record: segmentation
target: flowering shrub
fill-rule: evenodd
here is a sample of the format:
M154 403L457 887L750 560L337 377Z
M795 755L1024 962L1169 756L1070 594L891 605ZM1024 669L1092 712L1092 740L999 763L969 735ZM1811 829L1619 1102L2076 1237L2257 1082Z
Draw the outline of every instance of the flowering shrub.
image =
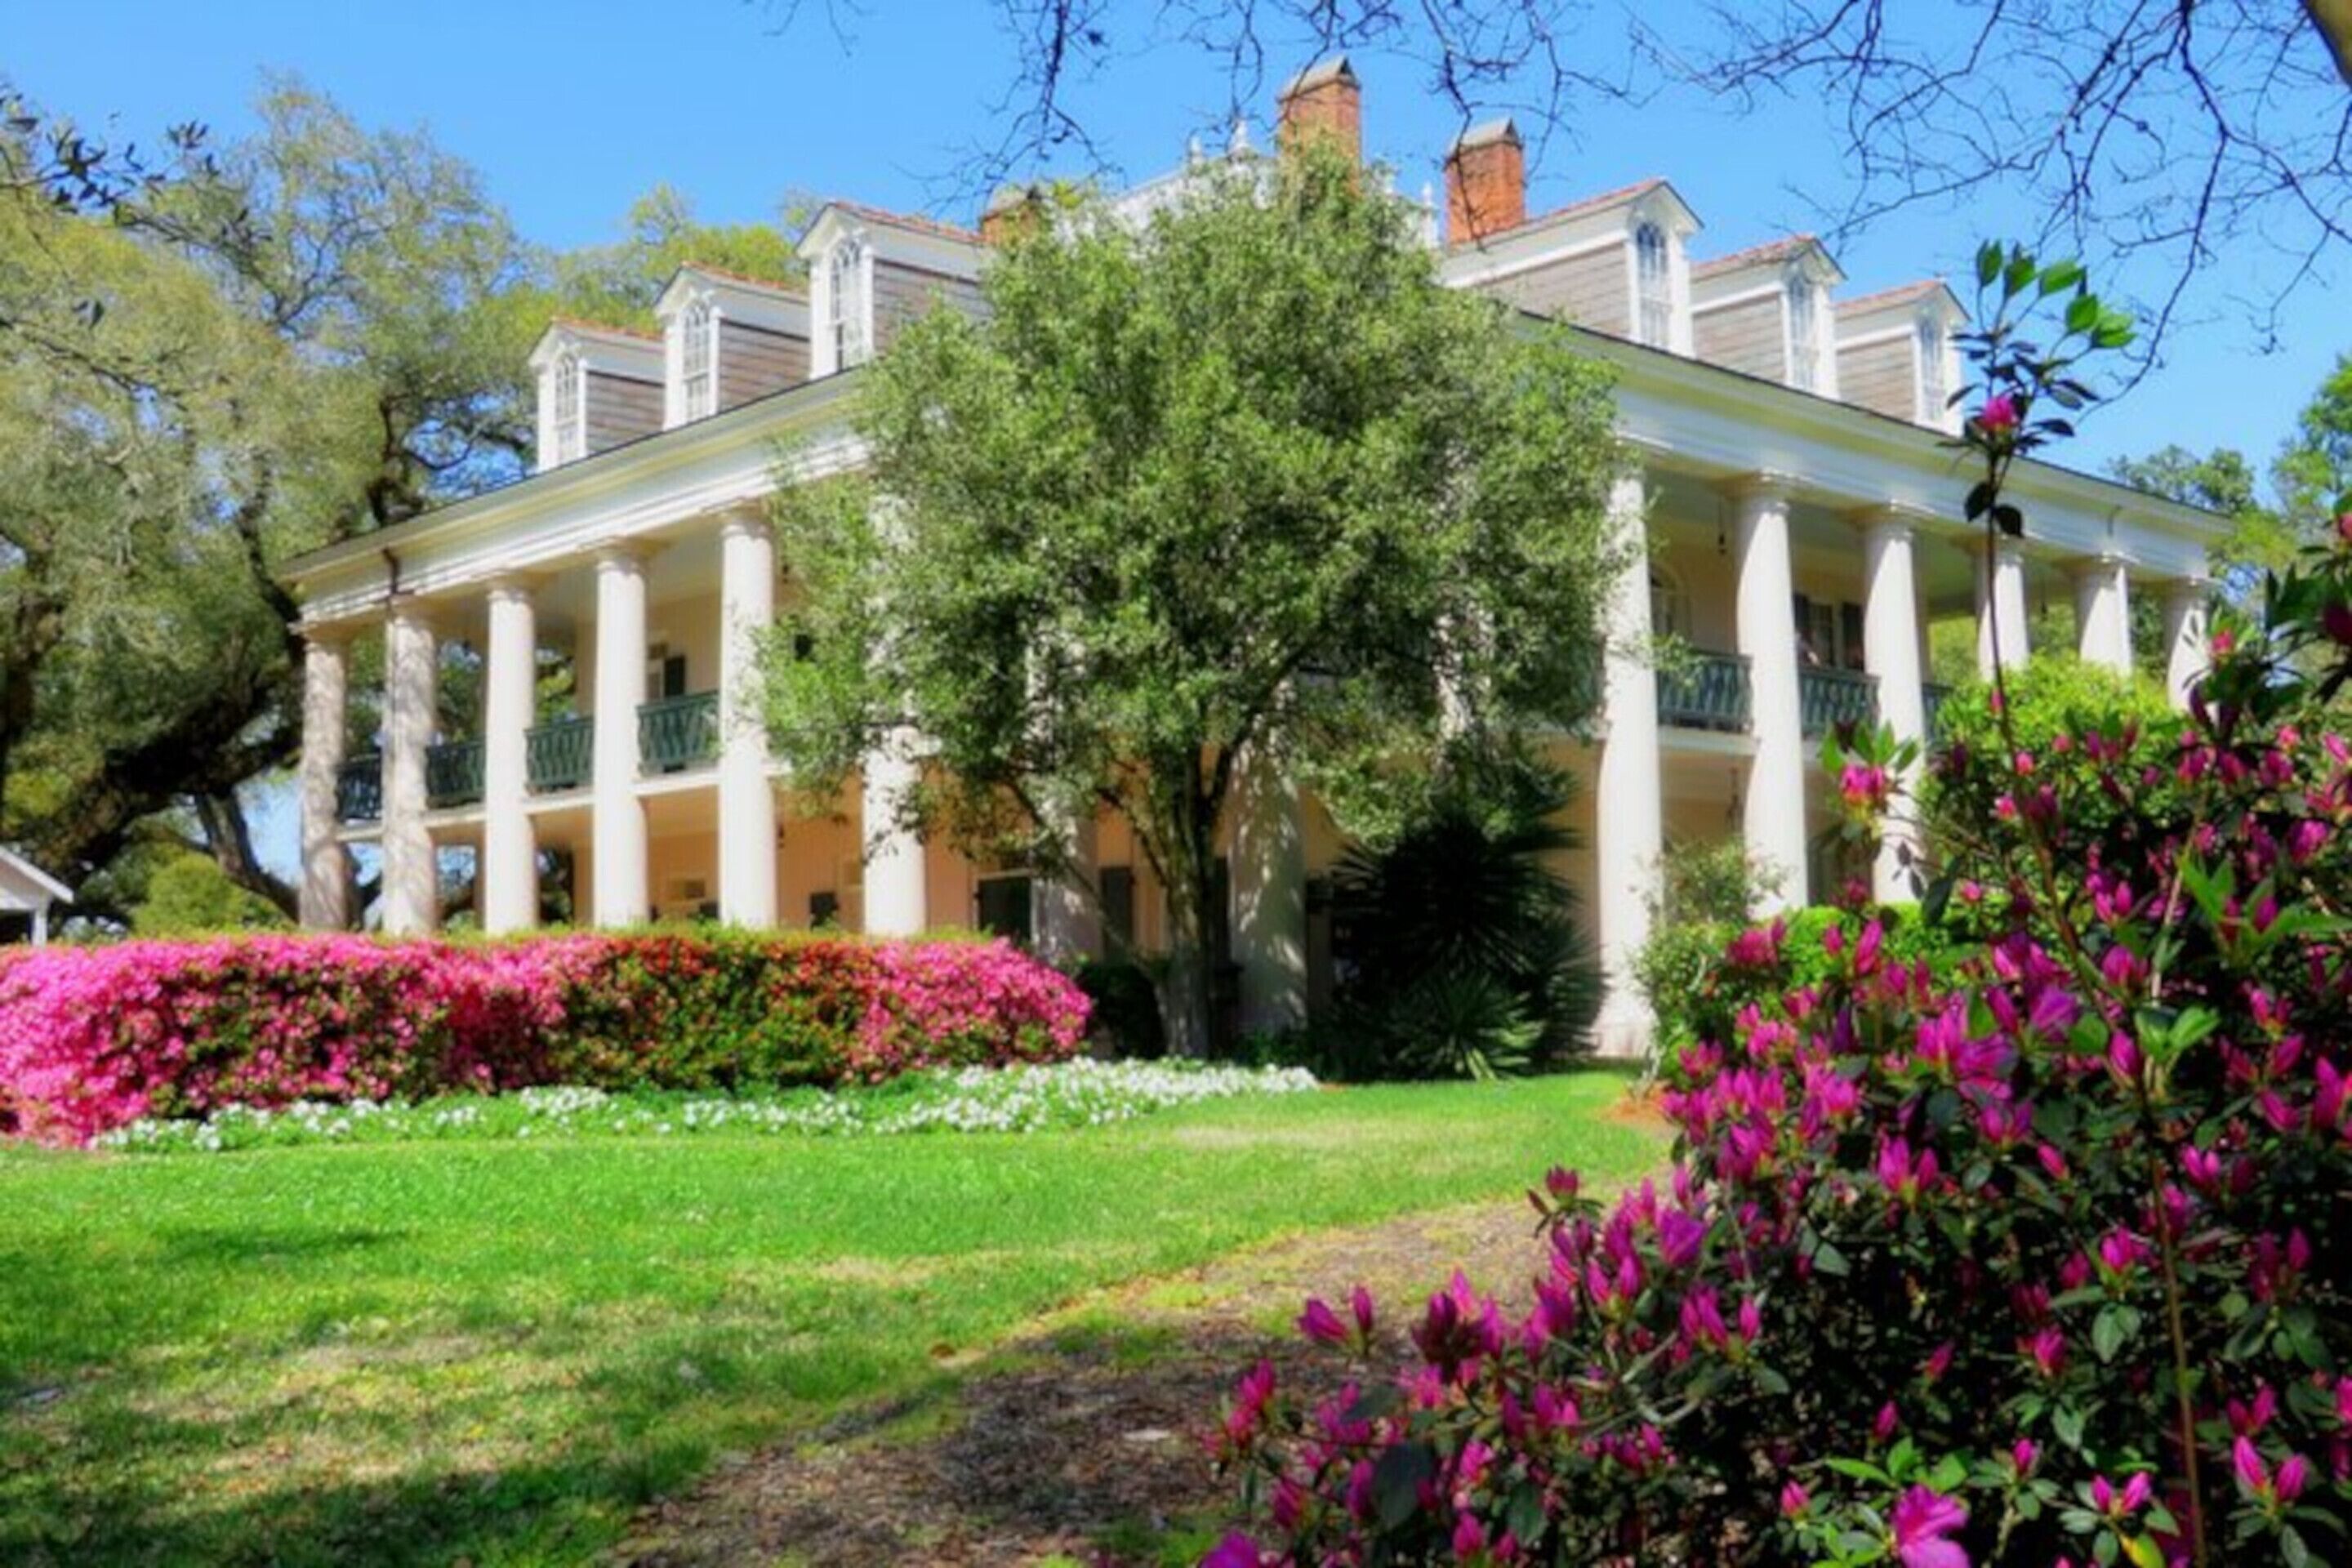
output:
M450 1089L494 1091L557 1082L604 1089L722 1089L747 1086L877 1082L916 1068L1053 1061L1074 1055L1082 1042L1087 1004L1069 981L1001 942L870 943L837 939L576 934L481 945L278 936L29 951L0 967L0 1134L75 1143L138 1120L201 1117L223 1108L415 1099Z
M1711 1563L2136 1564L2346 1562L2352 1546L2352 1253L2332 1244L2352 1211L2352 743L2326 729L2332 697L2352 678L2352 501L2337 542L2273 589L2264 626L2223 626L2185 727L2104 720L1945 752L1937 787L1992 808L1965 853L1986 942L1950 976L1890 953L1885 921L1862 909L1819 932L1816 979L1798 984L1785 931L1748 932L1724 958L1759 984L1727 1029L1681 1050L1666 1105L1680 1131L1674 1173L1604 1210L1559 1171L1534 1195L1549 1243L1526 1310L1509 1311L1458 1277L1411 1320L1413 1363L1299 1409L1262 1368L1242 1382L1213 1443L1247 1480L1259 1534L1229 1537L1211 1563ZM1968 514L2009 533L2024 526L2001 487L2014 457L2064 429L2037 409L2084 397L2068 366L2128 332L2079 286L2080 270L1990 249L1979 271L2001 309L1973 343L1988 396L1965 441L1985 466ZM1381 1313L1366 1300L1307 1306L1308 1337L1369 1355ZM2044 348L2018 338L2011 310L2067 292L2064 335ZM1888 784L1904 767L1887 734L1851 737L1852 766ZM1929 908L1952 900L1958 869L1939 866Z
M504 1096L453 1095L416 1103L404 1100L299 1101L275 1110L230 1105L200 1120L142 1119L98 1136L99 1147L139 1152L214 1152L259 1147L430 1140L520 1140L615 1134L662 1138L719 1133L782 1136L893 1136L930 1132L1022 1133L1120 1123L1167 1108L1223 1099L1303 1093L1320 1087L1312 1075L1298 1068L1246 1068L1191 1062L1109 1062L1080 1058L1056 1063L916 1071L877 1087L785 1090L758 1089L728 1094L639 1090L618 1093L575 1086L535 1086Z

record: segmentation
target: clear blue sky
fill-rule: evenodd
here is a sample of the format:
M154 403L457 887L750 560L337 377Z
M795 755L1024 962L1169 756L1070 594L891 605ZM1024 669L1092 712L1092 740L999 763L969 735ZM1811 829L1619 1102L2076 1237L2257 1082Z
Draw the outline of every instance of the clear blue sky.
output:
M268 71L297 73L369 124L424 129L478 168L528 237L558 248L612 238L629 202L659 181L685 191L704 218L731 222L772 216L788 193L813 191L971 222L977 199L950 187L965 155L997 134L1013 55L983 0L813 0L786 28L782 0L212 0L208 3L0 0L0 71L46 107L152 143L163 125L193 117L232 137L251 123L246 106ZM1688 95L1637 110L1605 104L1571 109L1572 130L1531 151L1535 210L1657 173L1672 179L1706 224L1697 254L1717 254L1813 224L1814 203L1832 206L1847 186L1822 106L1790 100L1746 115ZM2176 334L2164 364L2126 397L2096 412L2063 460L2084 468L2175 441L2200 449L2227 443L2265 464L2337 352L2352 347L2352 319L2322 289L2301 296L2284 344L2265 352L2229 296L2245 281L2235 262L2200 298L2207 321ZM1199 52L1172 44L1128 51L1073 100L1102 151L1132 178L1173 165L1192 133L1216 134L1228 79ZM1839 247L1853 294L1937 272L1961 281L1978 240L2031 233L2032 214L1979 200L1960 212L1906 214ZM1437 179L1441 152L1460 126L1410 60L1360 53L1369 153L1391 163L1408 191ZM1598 0L1582 38L1606 50L1625 30L1616 0ZM273 863L291 860L290 826L272 808L264 827ZM1274 85L1304 59L1276 57L1256 110L1262 134ZM1674 32L1676 0L1649 0L1641 14L1656 29Z

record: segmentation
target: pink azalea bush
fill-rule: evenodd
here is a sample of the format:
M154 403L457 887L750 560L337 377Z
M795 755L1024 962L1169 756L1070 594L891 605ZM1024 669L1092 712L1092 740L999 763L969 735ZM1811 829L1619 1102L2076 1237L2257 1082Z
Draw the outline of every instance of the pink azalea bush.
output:
M200 1116L227 1105L274 1108L299 1100L341 1101L571 1082L611 1089L876 1082L916 1068L1064 1060L1081 1047L1088 1004L1074 983L1001 942L872 943L848 940L658 934L575 934L488 944L373 941L352 936L263 936L25 951L0 965L0 1135L77 1144L142 1117Z
M1998 686L2002 745L1957 745L1936 759L1936 797L1963 815L1924 900L1929 920L1955 914L1983 940L1954 966L1897 956L1878 910L1859 906L1794 954L1784 927L1748 932L1724 959L1757 983L1727 1026L1680 1051L1664 1104L1680 1134L1672 1174L1604 1207L1561 1170L1533 1194L1545 1243L1527 1305L1510 1310L1459 1276L1406 1319L1415 1353L1402 1370L1377 1370L1376 1303L1308 1304L1301 1330L1363 1363L1336 1396L1303 1406L1262 1366L1242 1382L1211 1442L1242 1478L1253 1516L1210 1556L1222 1568L1285 1563L1899 1563L1904 1568L2352 1561L2352 1252L2336 1244L2352 1212L2352 748L2335 725L2352 651L2327 628L2352 610L2352 521L2272 595L2263 626L2223 627L2186 722L2151 727L2123 708L2025 738ZM2067 334L2047 349L2015 340L2006 307L2079 287L2079 272L1992 250L1983 267L2004 308L1974 346L2001 405L1971 422L1968 443L1987 464L1969 514L2011 532L2022 522L2000 499L2009 459L2057 432L2035 405L2074 389L2066 340L2105 346L2120 331L2098 304L2067 303ZM1910 760L1885 731L1833 740L1829 761L1901 777ZM1848 804L1864 826L1894 792L1859 788Z

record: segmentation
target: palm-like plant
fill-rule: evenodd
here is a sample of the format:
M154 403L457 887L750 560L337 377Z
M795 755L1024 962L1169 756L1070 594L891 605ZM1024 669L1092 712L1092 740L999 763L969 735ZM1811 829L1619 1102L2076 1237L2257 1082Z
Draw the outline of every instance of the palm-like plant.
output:
M1575 795L1572 777L1538 761L1513 755L1457 760L1421 816L1387 847L1352 849L1334 873L1334 909L1351 934L1355 967L1345 982L1343 1015L1352 1066L1415 1076L1494 1076L1549 1065L1584 1048L1601 994L1597 964L1578 922L1580 900L1556 864L1578 841L1563 818Z

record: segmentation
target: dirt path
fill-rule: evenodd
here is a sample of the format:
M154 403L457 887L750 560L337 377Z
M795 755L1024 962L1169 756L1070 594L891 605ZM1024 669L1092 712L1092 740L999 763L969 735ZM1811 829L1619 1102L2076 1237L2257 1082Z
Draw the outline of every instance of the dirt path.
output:
M1153 1541L1167 1528L1214 1519L1233 1503L1230 1489L1210 1474L1196 1433L1241 1371L1265 1354L1293 1386L1335 1387L1345 1369L1337 1357L1314 1352L1284 1326L1310 1292L1339 1300L1360 1280L1370 1286L1394 1321L1460 1266L1484 1289L1517 1295L1540 1258L1527 1205L1489 1200L1359 1229L1318 1233L1230 1256L1183 1275L1135 1282L1084 1299L1031 1327L940 1394L842 1417L799 1444L724 1464L695 1491L648 1509L614 1560L634 1568L701 1568L721 1564L1025 1564L1057 1560L1100 1565L1154 1563ZM1385 1325L1401 1348L1402 1323Z

